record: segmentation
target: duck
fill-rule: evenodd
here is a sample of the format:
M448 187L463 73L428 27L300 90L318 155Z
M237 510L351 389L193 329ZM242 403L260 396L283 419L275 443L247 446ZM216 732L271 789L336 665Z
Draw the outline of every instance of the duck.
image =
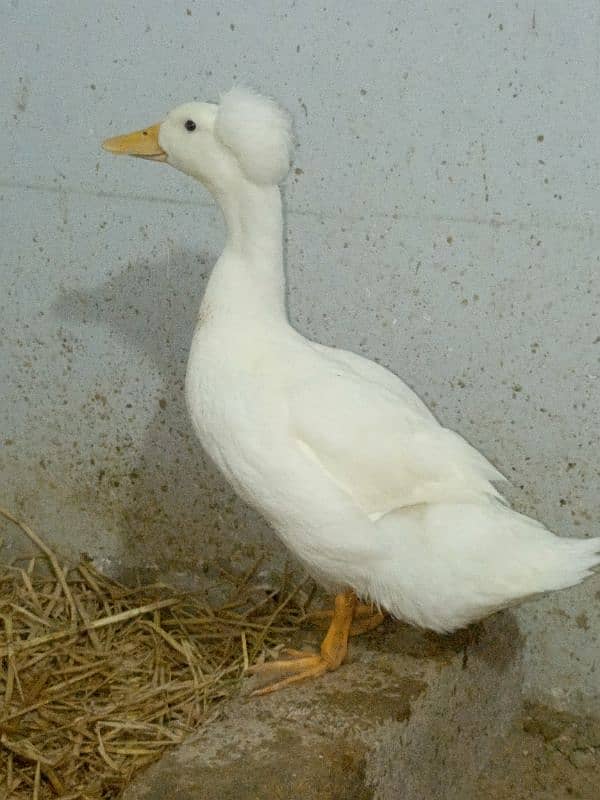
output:
M410 387L391 371L359 354L309 340L290 324L286 308L281 185L290 170L294 145L291 116L272 99L237 85L215 102L189 102L172 109L160 123L102 142L108 152L165 163L198 181L209 191L225 216L226 240L201 301L187 366L185 396L191 421L200 443L238 495L265 518L287 548L324 589L334 595L333 610L326 613L329 627L318 652L285 650L275 659L251 666L249 672L259 675L260 695L336 670L347 656L349 636L376 627L385 614L412 625L444 634L465 627L504 608L546 592L565 589L589 577L600 564L600 538L576 539L556 536L537 521L512 509L497 487L506 479L483 455L458 434L443 426Z

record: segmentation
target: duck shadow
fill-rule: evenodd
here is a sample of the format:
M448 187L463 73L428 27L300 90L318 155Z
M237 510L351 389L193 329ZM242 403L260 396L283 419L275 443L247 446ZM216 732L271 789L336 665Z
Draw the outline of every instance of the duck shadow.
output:
M103 413L108 415L109 447L97 447L92 436L93 464L88 479L97 513L117 516L124 557L118 571L127 579L159 577L189 587L197 585L197 576L210 576L218 567L238 558L243 562L260 557L266 544L271 550L276 543L266 523L235 494L205 454L195 436L185 407L184 384L187 359L200 299L215 257L171 249L168 259L143 259L132 263L100 285L89 290L64 292L53 306L53 313L70 324L104 326L138 355L139 372L134 378L135 392L128 388L129 397L103 390ZM133 440L125 422L139 409L152 416L141 440ZM103 364L101 377L89 389L100 392L108 370ZM162 386L156 390L156 374Z

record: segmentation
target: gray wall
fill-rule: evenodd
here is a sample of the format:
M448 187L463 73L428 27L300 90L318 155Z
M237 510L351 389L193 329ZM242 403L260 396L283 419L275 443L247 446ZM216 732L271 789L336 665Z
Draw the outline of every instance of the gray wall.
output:
M245 510L202 456L187 422L181 388L194 318L207 275L223 241L223 225L204 192L182 176L157 165L111 158L99 150L101 138L158 120L166 109L189 98L212 99L238 79L277 96L294 113L300 146L287 190L288 266L291 317L302 333L370 355L403 375L447 423L484 451L512 480L511 500L564 535L598 535L600 336L598 267L600 10L597 2L423 2L158 2L13 2L3 4L2 135L1 464L0 501L33 522L65 555L85 551L110 571L147 570L192 583L219 559L243 558L276 546L264 523ZM519 618L527 634L528 693L558 705L600 712L600 582L594 578L583 587L523 607Z

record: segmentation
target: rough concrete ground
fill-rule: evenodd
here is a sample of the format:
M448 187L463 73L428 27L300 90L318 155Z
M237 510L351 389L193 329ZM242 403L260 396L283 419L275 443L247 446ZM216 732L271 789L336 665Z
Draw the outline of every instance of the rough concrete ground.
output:
M223 707L221 717L164 757L130 785L123 800L274 800L278 798L312 800L463 800L473 795L479 774L498 749L499 741L510 732L520 708L521 642L513 616L505 612L462 634L442 638L391 622L366 636L353 639L349 661L340 670L321 679L262 698L241 697Z
M491 800L567 800L572 797L581 800L598 800L600 796L600 719L580 718L539 706L528 707L526 716L518 722L494 754L492 760L478 782L472 798L487 798Z

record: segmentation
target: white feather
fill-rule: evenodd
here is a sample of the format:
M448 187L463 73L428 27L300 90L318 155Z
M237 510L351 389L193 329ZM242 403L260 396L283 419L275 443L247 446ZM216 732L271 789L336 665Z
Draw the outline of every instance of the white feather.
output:
M216 119L215 132L218 138L234 152L246 176L256 184L273 185L280 183L286 176L289 170L292 152L292 129L290 116L272 100L245 88L235 87L222 97Z
M444 633L464 626L510 604L544 592L566 588L588 577L600 562L600 539L562 539L549 532L539 523L493 500L487 503L450 503L428 504L398 511L382 519L378 526L389 546L388 557L374 571L377 577L365 590L396 617Z
M405 384L390 374L394 381L368 380L355 368L361 359L354 354L346 354L346 363L342 364L335 350L331 359L326 348L320 348L309 377L302 375L289 392L290 420L294 434L305 449L336 484L344 490L355 505L374 521L395 509L427 502L465 502L486 494L499 496L490 482L504 477L477 451L458 435L440 426ZM354 355L353 370L348 364L349 355Z

